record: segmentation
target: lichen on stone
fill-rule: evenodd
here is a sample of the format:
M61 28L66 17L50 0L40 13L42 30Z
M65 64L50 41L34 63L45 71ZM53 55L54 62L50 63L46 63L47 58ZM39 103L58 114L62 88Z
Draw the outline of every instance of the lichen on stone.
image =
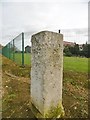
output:
M47 110L49 111L45 114L45 118L60 118L64 117L65 114L64 111L63 107L61 102L56 106L58 107L51 106L50 110Z

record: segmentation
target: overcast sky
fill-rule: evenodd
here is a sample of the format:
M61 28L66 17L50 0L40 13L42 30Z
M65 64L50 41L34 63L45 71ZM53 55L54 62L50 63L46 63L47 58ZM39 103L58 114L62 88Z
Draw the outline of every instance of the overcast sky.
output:
M0 13L2 20L1 27L2 25L2 41L0 41L0 43L4 45L6 44L21 32L29 32L30 34L31 35L42 30L48 30L58 32L59 29L61 29L61 33L64 34L64 40L79 43L86 43L84 42L88 41L88 28L88 0L0 0L1 1L0 8ZM1 28L0 26L0 30L1 32ZM27 42L31 40L29 38L29 40ZM2 11L1 10L2 7ZM2 13L2 16L1 14Z

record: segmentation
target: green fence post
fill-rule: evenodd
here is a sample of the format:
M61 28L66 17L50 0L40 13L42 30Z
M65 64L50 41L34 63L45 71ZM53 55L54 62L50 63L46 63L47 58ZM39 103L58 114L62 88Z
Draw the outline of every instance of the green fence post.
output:
M15 59L15 51L14 46L15 48L14 43L14 38L13 40L13 62Z
M22 33L22 66L24 66L24 33Z
M9 52L8 50L9 54L9 60L10 58L10 42L9 45Z

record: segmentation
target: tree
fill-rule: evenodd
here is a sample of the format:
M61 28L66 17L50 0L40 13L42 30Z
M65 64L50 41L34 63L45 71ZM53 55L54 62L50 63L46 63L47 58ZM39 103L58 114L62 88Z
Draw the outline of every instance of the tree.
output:
M83 45L83 55L86 57L88 57L88 44L87 43Z
M75 51L73 46L69 46L69 50L73 56L75 53Z
M75 43L74 48L74 52L77 57L79 54L79 45Z
M65 56L70 56L68 57L72 56L71 51L70 53L69 47L65 47L63 52L65 53Z
M87 44L87 41L86 44L83 44L82 47L83 48L80 52L79 45L75 43L75 45L73 46L65 46L64 51L65 55L68 56L73 56L71 55L76 56L84 56L88 58L90 57L90 44Z

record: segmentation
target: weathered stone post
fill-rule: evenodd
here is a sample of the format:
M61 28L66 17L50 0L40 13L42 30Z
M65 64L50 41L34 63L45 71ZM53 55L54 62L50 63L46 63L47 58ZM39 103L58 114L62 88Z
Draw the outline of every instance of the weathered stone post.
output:
M37 118L58 118L62 116L63 116L64 113L62 105L62 87L63 69L63 35L58 33L47 31L43 31L41 32L36 34L32 36L31 43L32 41L32 50L31 65L31 107L33 112Z

